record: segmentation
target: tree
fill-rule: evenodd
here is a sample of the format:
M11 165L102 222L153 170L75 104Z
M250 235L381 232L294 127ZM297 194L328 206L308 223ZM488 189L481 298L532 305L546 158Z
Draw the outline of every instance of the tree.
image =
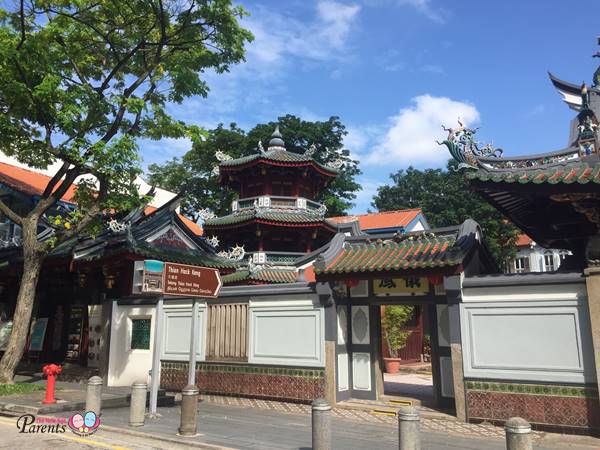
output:
M169 102L179 103L191 95L207 96L208 87L199 74L208 69L221 72L244 59L244 46L253 36L239 25L238 19L245 14L241 7L233 7L229 0L192 0L188 2L169 0L92 1L88 0L21 0L12 8L0 9L0 145L3 152L33 167L44 168L57 161L60 166L38 201L28 212L18 214L0 199L0 212L22 227L23 271L16 304L12 333L5 353L0 362L0 382L11 382L17 365L22 356L41 267L52 246L97 227L101 216L131 208L140 200L132 181L139 171L136 138L189 137L197 140L202 131L173 119L165 109ZM47 217L48 211L81 175L88 177L77 182L76 200L78 207L75 213ZM54 228L53 238L38 241L37 230L41 220Z
M406 305L386 305L384 314L381 320L383 335L386 341L391 358L398 358L400 350L404 348L412 332L403 330L403 326L410 320L414 312L414 306Z
M501 268L515 254L515 244L519 233L518 229L494 208L469 189L461 172L455 171L455 162L449 161L447 170L435 169L418 170L412 167L390 175L393 184L380 187L371 204L380 211L385 211L420 207L432 227L442 227L456 225L461 223L468 218L472 218L481 225L486 243Z
M357 162L349 158L349 151L343 148L343 138L348 133L338 117L332 117L326 121L309 122L292 115L277 118L278 122L271 122L257 125L247 133L233 123L227 129L221 124L215 129L208 131L208 136L205 140L194 143L193 148L180 160L175 158L163 165L151 165L149 169L151 182L163 188L182 193L184 198L183 211L193 216L200 208L209 208L218 215L228 214L231 202L235 196L234 192L219 187L218 178L211 173L214 166L218 164L215 153L219 149L234 158L258 153L257 146L259 139L266 146L276 125L279 125L288 151L302 153L313 143L317 149L313 157L319 162L326 163L338 159L344 160L345 164L334 181L315 199L328 207L328 215L342 215L353 206L352 200L356 198L355 192L360 189L360 185L355 181L355 177L361 173Z

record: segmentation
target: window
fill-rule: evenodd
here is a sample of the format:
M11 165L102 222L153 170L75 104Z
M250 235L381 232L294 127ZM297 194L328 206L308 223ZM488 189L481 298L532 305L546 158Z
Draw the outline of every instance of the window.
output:
M530 271L529 262L529 257L519 257L514 260L514 273L521 273L528 272Z
M555 270L554 260L554 256L552 252L545 252L544 255L544 271L547 272L551 272Z
M130 348L133 350L150 350L151 318L142 318L140 319L131 319L131 342Z

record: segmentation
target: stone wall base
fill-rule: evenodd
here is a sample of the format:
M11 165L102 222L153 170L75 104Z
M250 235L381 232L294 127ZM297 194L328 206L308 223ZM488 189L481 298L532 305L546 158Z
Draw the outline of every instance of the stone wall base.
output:
M469 421L488 421L494 423L502 423L511 417L519 416L530 422L535 428L556 431L579 433L583 431L594 434L600 429L600 407L597 390L593 387L579 386L545 385L481 381L466 381L467 416Z
M201 393L209 394L241 396L308 403L317 398L325 396L325 376L324 369L312 368L297 368L243 364L202 363L196 364L196 383ZM187 384L188 370L188 363L163 361L161 365L161 388L174 391L180 391Z

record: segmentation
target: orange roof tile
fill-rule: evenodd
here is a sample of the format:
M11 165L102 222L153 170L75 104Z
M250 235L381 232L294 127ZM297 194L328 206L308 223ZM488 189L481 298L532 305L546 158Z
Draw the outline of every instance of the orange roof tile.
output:
M5 163L0 163L0 182L10 188L22 193L29 195L41 195L52 178L47 175L31 170ZM68 188L67 192L63 195L62 200L67 202L74 203L74 197L77 185L73 184Z
M525 234L520 234L518 238L517 237L516 245L519 247L526 246L530 246L533 242L533 241L530 237Z
M341 216L328 218L337 223L347 223L355 220L359 221L360 230L364 230L399 227L398 226L406 227L418 214L422 214L422 211L419 207L414 209L400 210L366 214L355 216Z
M203 234L203 229L198 225L180 213L178 216L184 223L195 235L200 236ZM151 206L146 206L144 212L146 216L147 216L155 212L158 208Z

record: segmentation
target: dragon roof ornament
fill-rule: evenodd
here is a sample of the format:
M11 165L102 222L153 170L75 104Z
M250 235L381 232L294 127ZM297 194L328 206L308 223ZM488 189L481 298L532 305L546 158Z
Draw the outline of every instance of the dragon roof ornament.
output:
M500 148L496 148L490 143L483 145L475 140L475 134L477 129L469 128L464 125L459 118L457 127L451 128L447 128L442 124L442 128L449 133L447 137L443 142L435 141L440 145L446 145L451 155L458 163L458 170L466 168L477 168L479 165L478 158L483 157L500 157L504 151Z

